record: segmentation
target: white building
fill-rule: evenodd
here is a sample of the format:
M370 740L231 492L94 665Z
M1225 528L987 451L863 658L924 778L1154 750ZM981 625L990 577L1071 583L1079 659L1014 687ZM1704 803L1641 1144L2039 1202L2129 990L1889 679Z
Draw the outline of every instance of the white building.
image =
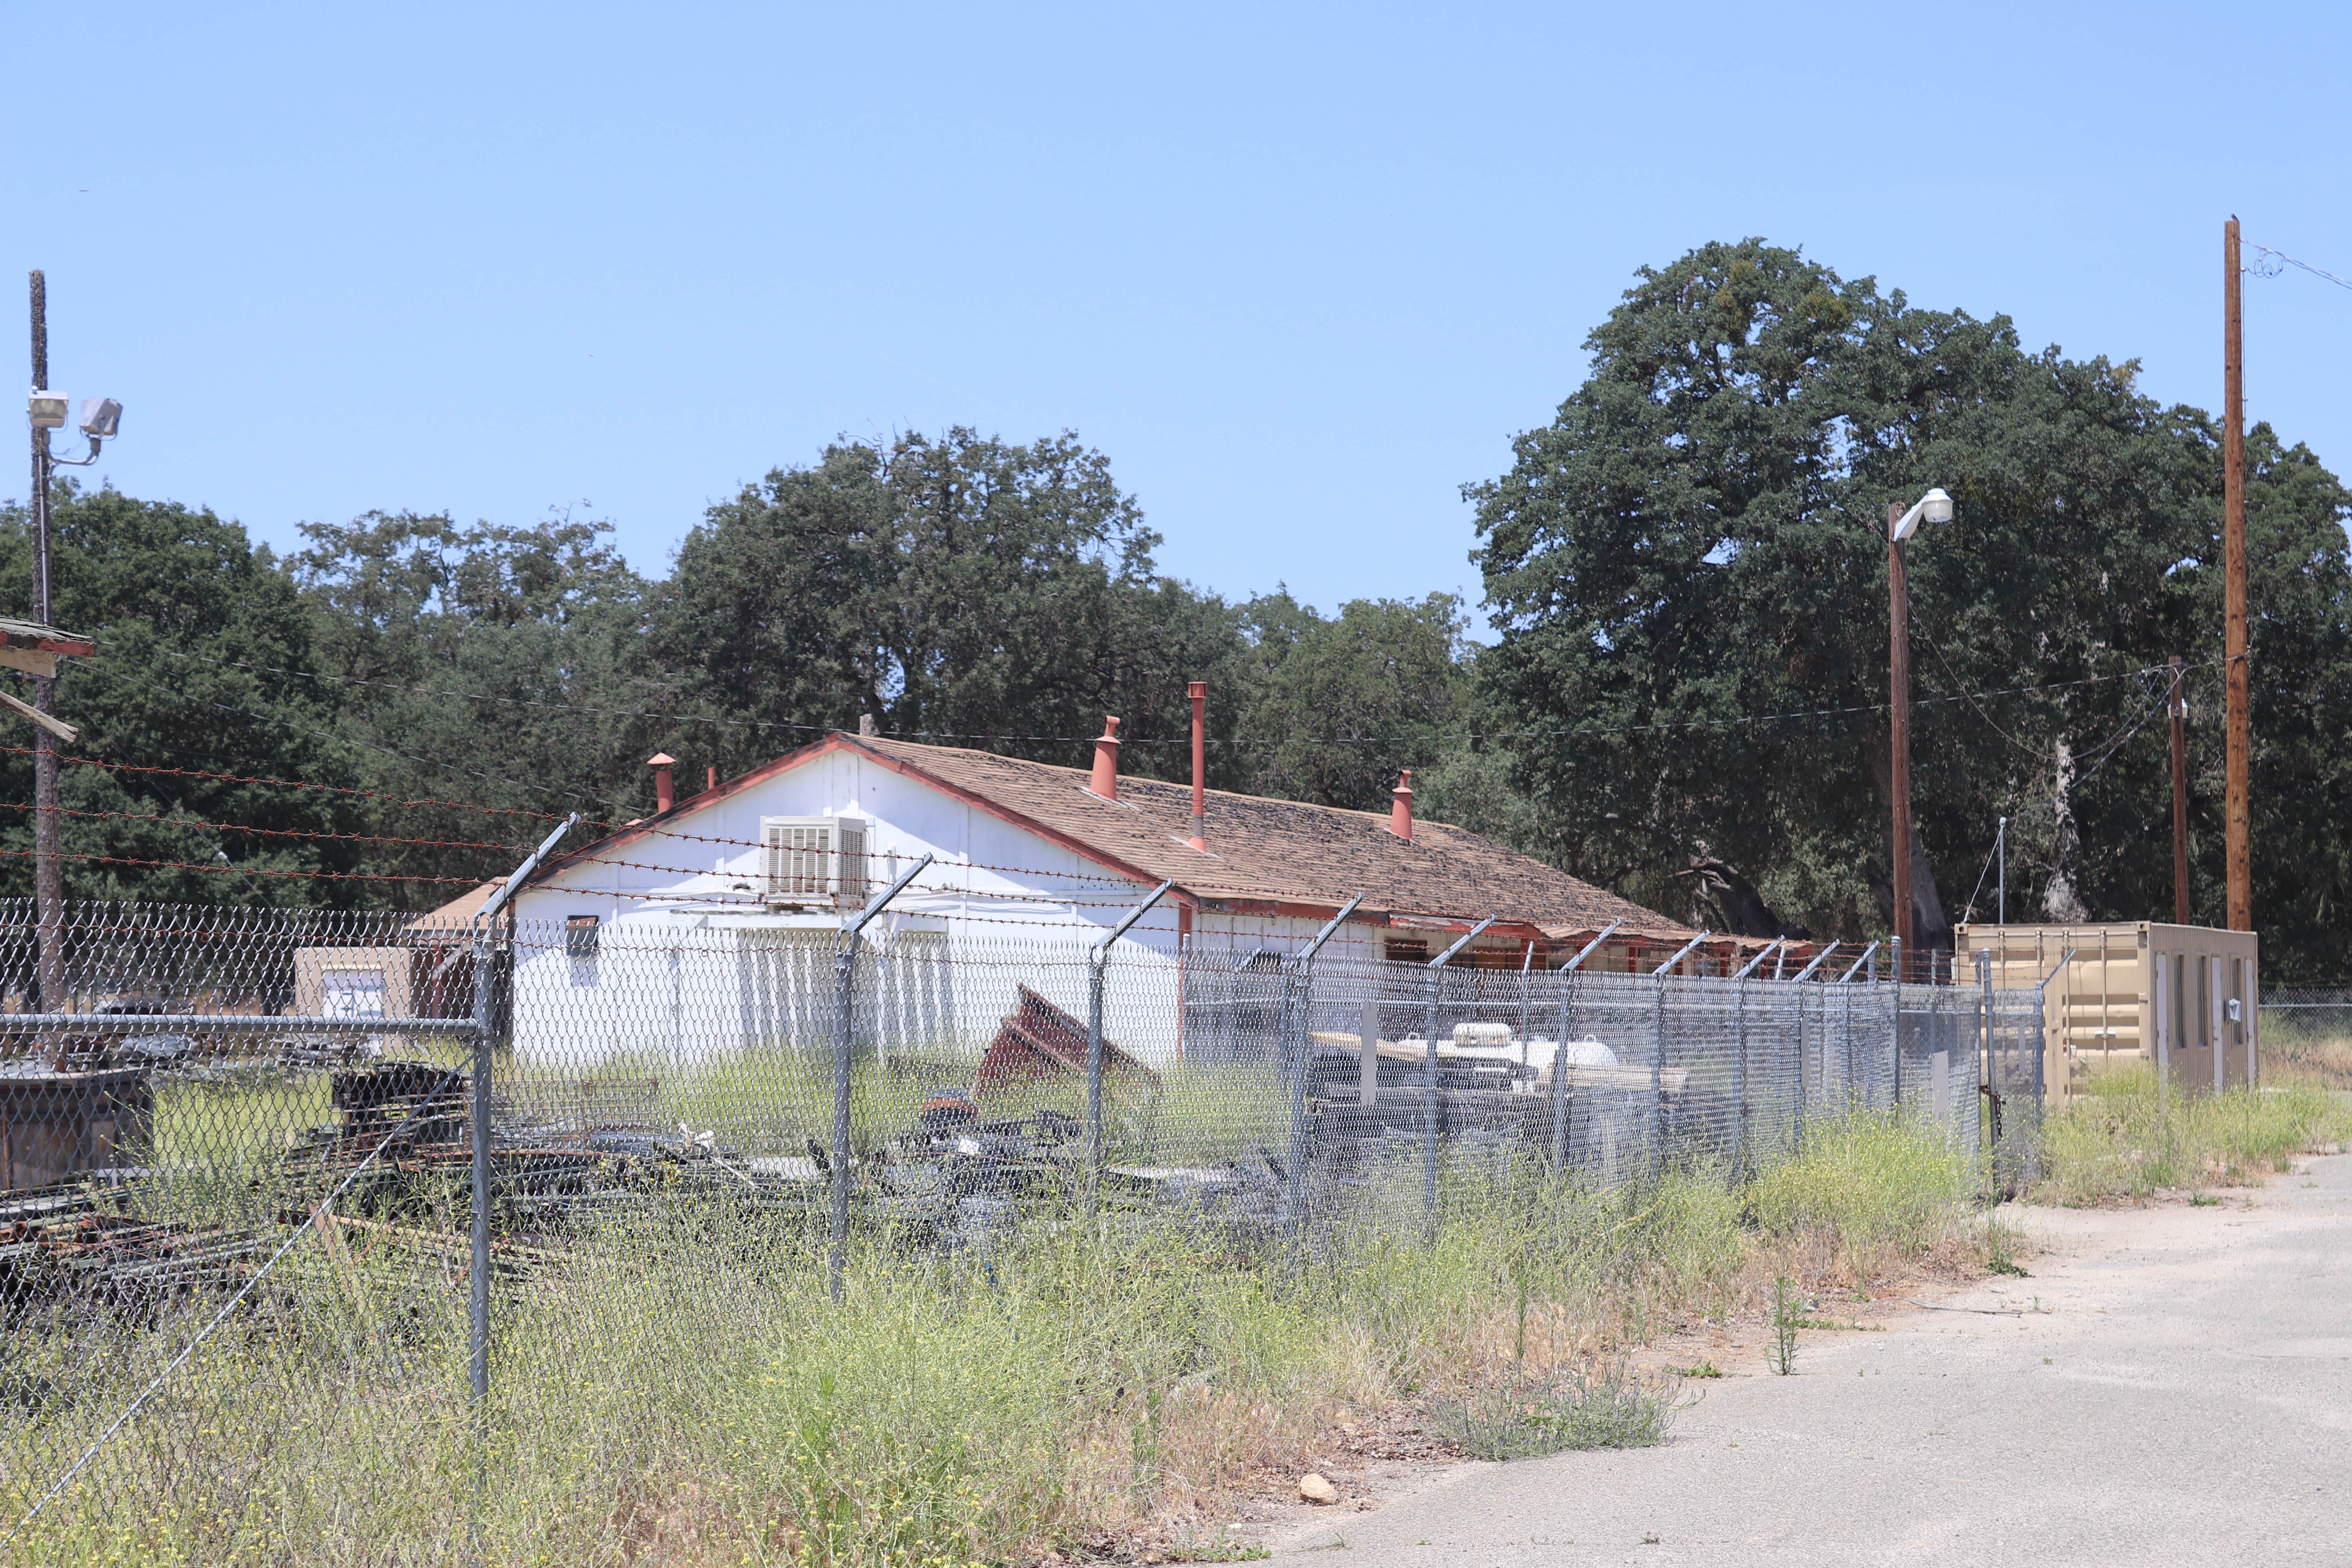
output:
M1409 787L1385 816L1205 790L1196 841L1193 788L1117 776L1117 741L1099 741L1092 773L973 752L838 732L542 865L514 898L512 1027L519 1063L586 1068L631 1059L678 1067L755 1046L831 1037L835 1017L835 959L842 923L928 853L934 860L866 926L866 1023L889 1050L983 1044L1024 985L1083 1016L1088 948L1164 880L1171 889L1118 945L1118 1008L1108 1028L1143 1060L1162 1064L1182 1053L1182 962L1231 965L1256 949L1294 952L1355 896L1363 900L1324 952L1330 958L1425 957L1484 919L1496 919L1463 959L1488 964L1557 963L1612 921L1622 922L1593 968L1651 963L1695 934L1677 923L1462 829L1412 819Z

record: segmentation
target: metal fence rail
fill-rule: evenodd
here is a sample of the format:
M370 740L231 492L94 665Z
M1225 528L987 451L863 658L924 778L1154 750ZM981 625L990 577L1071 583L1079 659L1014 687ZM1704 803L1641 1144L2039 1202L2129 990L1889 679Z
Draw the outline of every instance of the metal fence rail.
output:
M288 1533L362 1505L347 1489L501 1485L486 1456L535 1441L553 1378L609 1378L652 1434L663 1421L658 1313L614 1327L609 1303L676 1281L661 1310L684 1318L751 1310L724 1282L761 1269L827 1270L863 1256L981 1268L1025 1225L1171 1228L1287 1268L1381 1237L1418 1238L1552 1194L1692 1170L1737 1183L1803 1149L1811 1128L1857 1111L1908 1116L1941 1131L2009 1188L2030 1177L2041 1109L2042 1005L2037 994L1814 973L1802 981L1398 963L1328 953L1036 940L879 918L856 942L816 923L696 911L509 931L478 950L472 930L383 916L86 904L67 919L63 995L37 994L29 907L0 905L0 1390L16 1413L0 1430L0 1532L43 1505L6 1553L39 1563L88 1560L114 1530L230 1506ZM364 1422L380 1474L311 1474L286 1451ZM394 1562L462 1552L443 1511L421 1507Z

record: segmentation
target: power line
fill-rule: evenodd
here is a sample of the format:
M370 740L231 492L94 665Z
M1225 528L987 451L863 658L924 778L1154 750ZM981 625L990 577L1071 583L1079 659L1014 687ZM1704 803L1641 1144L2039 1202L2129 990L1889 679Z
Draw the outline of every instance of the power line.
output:
M546 821L562 820L562 815L515 808L491 807L432 798L408 799L377 791L257 775L236 775L194 769L125 763L88 757L63 755L59 761L111 771L156 774L322 792L369 799L404 808L445 808L486 815L520 816ZM31 748L0 745L0 752L29 756L35 754Z
M442 883L475 887L487 879L479 877L452 877L266 869L217 864L185 863L113 856L59 852L58 858L88 863L198 871L225 875L275 877L284 879L407 883ZM0 855L16 858L32 858L37 853L32 849L0 848Z
M2267 247L2254 243L2251 247L2263 255L2294 267L2341 287L2352 289L2352 281ZM2255 269L2257 276L2270 277L2276 275L2275 269L2263 271L2258 264Z
M143 822L222 833L233 833L336 843L399 845L435 847L495 850L509 854L528 854L532 847L482 841L457 841L263 827L239 824L207 822L168 816L164 814L93 811L59 807L58 815L68 817ZM0 802L0 809L30 811L36 808L29 803Z
M647 719L667 723L829 734L841 727L563 704L395 685L320 672L297 670L159 647L169 656L284 677L363 686L453 700L491 702L600 716ZM1726 718L1664 721L1643 724L1460 732L1461 738L1475 742L1555 739L1717 729L1883 712L1891 705L1883 701ZM1101 737L918 730L887 730L885 739L1088 746ZM2103 676L1916 699L1913 709L2069 689L2141 676L2160 667L2152 666ZM1415 735L1244 737L1204 738L1209 746L1258 746L1421 744L1441 736ZM431 765L451 767L493 782L518 783L457 764L373 745L373 750ZM1121 746L1190 746L1190 735L1176 737L1120 736ZM627 809L621 802L524 784L524 787ZM226 708L254 717L271 717L239 709ZM2200 668L2221 661L2207 661L2186 668ZM310 731L338 739L332 731Z

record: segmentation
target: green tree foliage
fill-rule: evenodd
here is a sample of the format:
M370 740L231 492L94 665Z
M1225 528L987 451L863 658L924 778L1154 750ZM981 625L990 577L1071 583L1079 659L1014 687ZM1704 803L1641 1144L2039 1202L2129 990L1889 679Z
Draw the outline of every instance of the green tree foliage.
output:
M646 586L602 541L610 525L561 518L521 529L482 523L461 529L445 516L370 513L348 524L305 524L309 546L289 563L310 617L320 679L279 677L282 695L330 689L341 694L341 734L354 767L385 799L373 807L387 836L413 842L370 846L370 868L406 876L475 879L506 871L544 831L544 815L578 810L592 823L635 816L644 759L677 698L678 683L646 672L643 652ZM415 900L437 904L457 889L423 884ZM457 806L489 807L511 815L492 816Z
M1248 784L1255 792L1355 809L1386 810L1402 768L1423 767L1452 751L1466 703L1465 622L1458 596L1438 592L1419 601L1362 600L1347 603L1328 619L1283 590L1248 601L1242 616L1252 645L1244 730Z
M1915 693L1916 871L1924 934L1963 914L2000 815L2012 817L2011 913L2141 919L2170 908L2161 679L2133 673L2179 652L2196 663L2200 715L2219 718L2219 463L2211 420L2137 394L2133 366L2024 352L2008 321L1933 311L1753 239L1704 247L1641 279L1590 340L1592 372L1549 426L1519 437L1509 473L1474 488L1497 646L1481 663L1492 700L1535 736L1518 742L1517 779L1540 808L1544 847L1572 868L1668 908L1712 904L1716 924L1862 934L1886 922L1886 506L1940 484L1958 500L1954 522L1923 530L1909 548ZM2352 649L2345 635L2344 491L2309 456L2256 430L2250 520L2262 619L2254 651L2263 710L2301 709L2257 759L2257 796L2312 817L2341 802L2338 770L2323 757L2342 752ZM2308 945L2343 880L2338 852L2273 837L2256 894L2275 927L2307 931L2297 962L2341 964ZM2219 904L2218 775L2203 755L2210 722L2200 729L2199 907Z
M291 581L268 550L253 548L239 525L176 503L139 501L110 489L83 493L68 482L57 486L50 512L55 622L98 641L94 658L67 661L59 685L58 713L82 732L63 752L123 765L115 769L70 763L60 768L63 847L68 896L268 905L364 902L371 884L273 874L358 869L364 848L341 836L367 830L356 796L239 782L267 776L347 787L358 784L335 737L340 695L333 687L278 690L253 666L310 667L310 626ZM11 804L0 822L0 885L12 894L30 894L31 727L11 716L0 761L0 799ZM22 616L32 600L28 513L15 506L0 510L0 601ZM11 672L5 679L22 699L32 699L32 679Z
M723 774L870 716L884 734L978 745L1055 762L1083 763L1069 738L1100 733L1104 713L1118 713L1130 742L1123 764L1137 773L1189 776L1187 680L1230 688L1241 668L1244 639L1229 605L1153 571L1153 535L1100 455L1068 434L1020 447L957 427L938 439L905 435L886 449L853 442L830 447L814 466L778 470L718 507L687 537L653 613L652 646L658 663L685 676L687 700L698 716L729 721L710 733ZM1231 734L1235 708L1223 700L1211 706L1221 739Z

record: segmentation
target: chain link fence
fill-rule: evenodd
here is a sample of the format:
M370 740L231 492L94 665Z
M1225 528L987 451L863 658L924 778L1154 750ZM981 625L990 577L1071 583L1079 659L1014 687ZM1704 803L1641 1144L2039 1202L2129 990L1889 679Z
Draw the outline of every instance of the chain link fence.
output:
M887 918L848 944L838 930L747 912L661 912L478 935L435 918L83 904L58 932L62 978L42 994L30 909L0 905L0 1401L1 1559L31 1563L139 1562L154 1541L347 1539L364 1519L362 1562L440 1563L473 1553L488 1497L514 1541L570 1508L562 1477L629 1472L744 1367L726 1349L791 1332L820 1292L875 1291L894 1268L989 1274L1016 1234L1169 1238L1281 1271L1431 1236L1490 1206L1695 1169L1737 1182L1801 1149L1810 1125L1859 1110L1907 1114L1942 1130L2010 1191L2030 1177L2040 1113L2042 1005L2035 993L1813 975L1803 981L1433 966L1190 942L1172 950Z
M2265 1080L2314 1082L2336 1089L2352 1089L2352 984L2292 985L2264 983L2260 997L2258 1026Z

